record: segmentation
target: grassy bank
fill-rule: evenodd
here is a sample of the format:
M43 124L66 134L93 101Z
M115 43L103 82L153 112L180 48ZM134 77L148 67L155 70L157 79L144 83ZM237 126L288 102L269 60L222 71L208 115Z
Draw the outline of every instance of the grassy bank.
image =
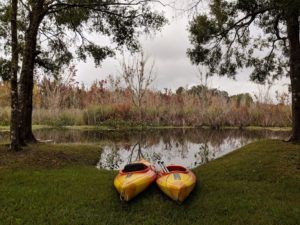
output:
M34 125L32 126L33 130L44 129L53 128L53 126L43 125ZM9 126L0 126L0 133L1 131L3 132L7 132L11 129L10 128Z
M207 126L152 126L146 125L124 126L114 126L114 127L106 125L99 126L93 125L85 125L63 126L58 126L38 125L33 125L33 130L44 129L60 129L81 130L89 130L110 131L131 130L137 130L144 129L142 130L155 129L190 129L195 128L212 129L211 127ZM248 127L243 127L243 130L262 130L281 131L291 131L291 127L273 127L251 126L246 126ZM9 126L0 126L0 132L8 132L10 128ZM240 129L240 127L232 126L222 126L224 127L219 127L219 129Z
M98 146L90 145L50 145L42 144L28 147L24 152L16 153L7 153L4 146L0 146L0 224L123 224L190 224L298 224L300 220L300 146L278 141L265 140L248 145L237 151L222 158L209 163L194 170L198 178L198 185L188 200L182 205L178 205L171 201L158 190L155 185L128 204L120 202L117 194L113 187L112 182L116 172L97 170L94 165L98 158L101 150Z

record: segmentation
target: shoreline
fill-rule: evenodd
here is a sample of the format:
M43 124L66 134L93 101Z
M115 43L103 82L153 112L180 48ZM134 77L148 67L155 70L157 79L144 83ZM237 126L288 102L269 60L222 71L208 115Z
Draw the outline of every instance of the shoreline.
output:
M153 130L174 129L209 129L218 131L219 130L236 130L238 129L251 131L260 130L281 131L291 131L292 127L273 127L251 126L247 126L242 128L235 126L224 126L217 129L215 129L209 126L146 126L148 125L142 126L126 126L114 127L103 125L96 126L94 125L90 125L68 126L61 126L39 125L33 125L33 130L48 129L57 129L76 130L80 130L84 131L85 130L106 131L121 131L142 130ZM9 126L0 126L0 132L9 132Z

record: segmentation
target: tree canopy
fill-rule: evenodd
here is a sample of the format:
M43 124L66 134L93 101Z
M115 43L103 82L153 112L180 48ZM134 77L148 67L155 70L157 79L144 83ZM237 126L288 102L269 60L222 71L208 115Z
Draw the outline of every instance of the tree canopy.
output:
M124 45L133 52L139 48L138 37L141 33L147 33L158 30L166 21L162 15L154 11L151 6L151 1L140 1L136 0L130 1L111 0L107 1L85 0L44 0L40 5L35 1L26 0L28 1L20 1L18 26L19 32L20 52L21 54L25 44L25 34L31 27L30 19L34 14L38 13L40 22L38 30L36 57L36 66L41 68L48 72L57 74L64 65L69 65L74 58L85 61L89 57L93 58L96 65L99 66L106 57L110 57L114 55L116 50L120 50ZM9 21L9 15L10 5L9 1L0 1L0 34L2 51L8 53L10 50L9 44L10 40L8 35L10 30ZM106 45L100 41L100 36L105 36L112 44ZM89 37L94 36L94 38Z
M289 60L288 56L289 52L289 47L286 22L287 17L292 13L300 13L300 2L296 0L240 0L236 1L214 0L209 4L209 11L202 13L193 19L190 25L190 39L193 47L188 50L188 55L194 64L202 64L208 66L210 74L226 75L230 77L234 77L239 69L248 68L252 68L251 79L260 82L264 82L267 77L276 78L289 74Z

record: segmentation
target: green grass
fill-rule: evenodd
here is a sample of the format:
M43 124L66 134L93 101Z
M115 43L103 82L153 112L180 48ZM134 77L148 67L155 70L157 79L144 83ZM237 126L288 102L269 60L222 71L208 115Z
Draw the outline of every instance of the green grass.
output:
M137 224L153 225L180 224L258 224L269 225L299 224L300 218L300 146L275 140L264 140L246 146L224 157L211 162L194 170L199 182L194 191L184 204L178 205L162 194L155 185L151 187L131 202L127 203L120 202L117 194L112 184L116 172L97 170L94 165L98 158L101 150L99 146L89 145L54 145L40 144L28 147L24 152L16 153L7 153L4 146L0 146L0 224L26 224L30 225L41 224Z
M64 126L56 127L58 126L40 125L33 125L33 130L44 129L48 129L59 128L77 130L90 130L109 131L113 131L134 130L139 130L144 129L142 130L161 129L188 129L195 128L195 126L156 126L142 125L128 126L124 126L114 127L106 125L101 125L97 126L93 125L80 125L68 126ZM271 127L251 126L247 126L249 127L244 127L245 130L262 130L281 131L291 131L291 127ZM10 128L8 127L10 126L0 126L0 132L8 132ZM239 127L229 126L224 126L219 129L240 129ZM207 126L201 126L201 128L206 129L211 129L211 127Z
M142 125L126 126L122 126L114 127L106 125L98 125L100 126L92 125L83 125L77 126L79 125L69 126L55 126L33 125L33 130L44 129L62 128L63 129L82 130L90 130L109 131L115 131L134 130L141 130L160 129L176 129L176 128L180 129L184 129L195 128L192 126L154 126ZM8 127L10 126L0 126L0 132L8 132L10 128Z
M264 130L279 131L291 131L292 129L292 127L269 127L253 126L249 126L244 129L249 130Z
M188 129L195 128L192 126L154 126L142 125L128 126L124 126L114 127L103 125L99 126L87 125L84 125L80 126L64 126L62 127L66 129L83 130L91 130L110 131L115 131L134 130L149 130L156 129L154 130L163 129Z
M44 129L52 128L52 126L44 125L33 125L32 128L33 130ZM10 128L9 126L0 126L0 132L7 132L11 129Z

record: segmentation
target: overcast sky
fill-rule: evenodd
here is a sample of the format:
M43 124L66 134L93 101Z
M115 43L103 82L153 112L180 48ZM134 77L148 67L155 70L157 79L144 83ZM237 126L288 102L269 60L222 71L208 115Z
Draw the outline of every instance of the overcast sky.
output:
M180 86L187 87L194 85L199 84L199 78L196 67L191 64L186 54L186 52L190 44L189 42L188 23L189 19L187 15L175 16L174 10L170 8L163 8L161 7L157 9L164 12L169 21L169 24L165 25L162 30L152 37L143 36L140 38L144 51L155 60L156 75L156 79L153 84L153 88L158 89L162 89L167 88L175 90ZM105 78L109 75L118 75L120 69L118 57L113 59L111 58L105 60L100 68L95 68L93 61L88 61L85 63L79 63L77 67L78 71L77 80L89 86L95 79L100 80ZM249 71L246 70L239 73L236 80L229 79L225 77L214 77L209 80L209 85L212 87L227 91L230 95L246 92L253 94L258 92L261 87L254 83L249 81ZM271 94L274 96L275 91L287 91L288 79L285 79L278 82L272 87Z

